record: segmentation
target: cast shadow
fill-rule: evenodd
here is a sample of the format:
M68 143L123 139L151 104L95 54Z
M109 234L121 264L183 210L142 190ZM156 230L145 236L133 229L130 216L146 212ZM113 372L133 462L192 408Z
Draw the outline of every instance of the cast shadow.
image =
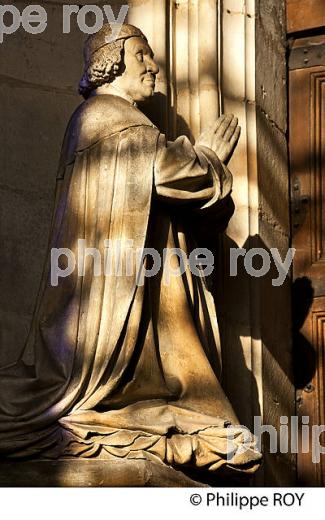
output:
M215 260L215 267L212 275L207 278L207 283L214 300L219 326L222 350L222 363L225 368L222 373L222 384L229 399L241 424L252 429L255 416L262 415L259 402L257 382L253 374L246 364L241 337L251 337L253 328L251 322L254 317L246 308L247 300L248 284L252 282L244 269L244 265L238 262L238 276L234 278L229 277L229 249L240 247L224 233L229 221L236 208L230 195L221 201L217 213L198 218L191 222L192 227L198 247L207 248L212 252ZM224 345L231 346L231 351L224 349ZM246 243L243 247L248 247Z
M173 140L180 136L185 135L188 137L192 144L194 144L195 140L191 130L184 118L173 110L169 103L167 96L161 93L156 93L153 97L146 101L140 104L141 111L155 124L160 131L166 135L167 139Z
M301 331L312 305L314 294L314 290L312 286L311 280L306 277L296 278L292 286L292 316L293 338L293 353L294 375L295 389L303 389L312 379L316 370L317 355L313 347L300 331Z
M286 275L282 286L274 286L272 282L278 278L278 271L272 259L271 251L259 235L248 236L244 244L240 246L226 234L227 225L235 209L233 200L229 197L220 203L220 213L199 219L192 220L190 225L194 232L199 247L206 247L212 251L215 259L215 269L208 282L210 291L214 298L220 330L224 371L222 379L222 385L242 425L252 429L254 416L261 416L257 382L246 361L250 351L254 358L254 343L250 344L250 338L261 341L264 350L262 372L263 387L268 409L263 422L267 423L278 414L290 416L296 412L293 408L294 389L304 388L313 378L316 368L316 354L314 348L301 332L302 328L311 308L314 292L310 280L306 278L297 279L292 285L290 272ZM271 270L264 276L256 279L246 272L243 256L237 259L238 272L236 277L230 276L230 255L232 250L239 247L245 249L260 248L267 252L271 260ZM270 461L267 447L269 440L265 437L265 458L266 474L274 466ZM292 385L292 400L283 401L283 392L291 391L287 383ZM255 270L261 267L261 258L257 258L253 263ZM290 317L292 313L292 343L290 346ZM271 366L279 367L275 372Z

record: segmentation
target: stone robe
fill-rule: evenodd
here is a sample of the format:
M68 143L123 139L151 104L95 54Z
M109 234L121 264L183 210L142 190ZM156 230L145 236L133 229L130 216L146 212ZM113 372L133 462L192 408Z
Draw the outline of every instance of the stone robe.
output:
M231 192L231 175L210 149L193 145L184 136L170 143L139 110L124 99L110 95L93 96L81 105L72 117L65 136L57 182L55 209L50 238L49 251L33 322L26 347L35 351L34 366L26 366L22 358L13 366L1 372L0 413L0 452L6 456L16 457L38 455L52 457L65 456L146 458L178 466L183 465L216 470L223 466L251 472L258 467L260 458L251 436L236 427L238 421L218 381L220 350L217 322L211 297L201 276L193 276L188 267L184 273L180 273L180 259L175 255L168 257L155 277L144 276L145 270L150 268L150 255L137 262L131 274L126 275L128 253L132 239L132 252L154 247L162 256L165 249L179 248L189 254L191 237L186 228L186 216L218 209L219 201ZM119 245L119 273L94 273L94 258L89 254L80 259L79 243L81 239L88 248L95 248L103 255L107 242ZM70 275L60 279L57 287L51 284L51 248L68 248L76 259L76 267ZM60 256L60 268L66 268L66 257ZM83 269L82 277L77 267Z

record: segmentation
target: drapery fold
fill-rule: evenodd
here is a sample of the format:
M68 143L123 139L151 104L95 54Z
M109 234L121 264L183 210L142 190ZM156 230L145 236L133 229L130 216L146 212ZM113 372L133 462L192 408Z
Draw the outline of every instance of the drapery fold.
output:
M188 232L176 215L183 209L199 212L217 205L231 191L231 175L211 150L194 146L183 136L171 144L139 110L123 99L108 94L92 97L78 109L71 120L64 141L58 176L56 199L47 260L35 313L26 348L34 350L35 366L27 367L22 358L10 369L0 371L0 453L7 456L23 456L41 453L47 456L103 456L104 452L117 457L158 457L163 463L196 465L214 470L225 464L251 471L258 466L260 455L255 449L253 439L242 439L239 432L228 428L238 422L217 378L213 360L219 357L220 349L217 322L211 297L202 278L193 276L189 268L182 272L179 258L165 259L158 274L151 278L144 277L150 261L140 255L146 246L153 248L163 256L165 251L181 247L186 254L190 253ZM107 272L108 250L112 245L119 271ZM62 276L53 284L53 259L58 260L57 269ZM129 273L130 241L132 253L140 251ZM245 457L239 449L246 441ZM234 451L233 438L241 439ZM227 438L231 442L226 450L223 446Z

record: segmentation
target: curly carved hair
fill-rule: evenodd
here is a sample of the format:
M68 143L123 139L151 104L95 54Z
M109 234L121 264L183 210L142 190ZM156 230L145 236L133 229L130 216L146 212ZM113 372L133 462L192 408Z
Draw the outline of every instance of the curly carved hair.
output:
M124 47L125 39L121 39L110 43L101 48L92 55L89 62L85 66L84 73L79 84L79 93L86 99L88 98L91 92L100 86L113 81L115 77L122 74L124 70Z

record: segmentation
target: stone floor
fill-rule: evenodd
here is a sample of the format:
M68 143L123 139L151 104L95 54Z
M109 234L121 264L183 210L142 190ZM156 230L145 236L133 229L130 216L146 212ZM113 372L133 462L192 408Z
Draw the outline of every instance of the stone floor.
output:
M252 484L251 478L247 475L227 470L221 471L217 474L195 470L180 470L161 464L144 460L117 460L111 461L95 459L79 459L47 460L9 461L0 460L0 487L143 487L245 487Z
M207 485L193 479L181 472L170 467L143 460L133 461L128 460L122 461L107 461L80 459L68 459L55 461L41 460L19 462L13 461L0 462L0 487L206 487Z

